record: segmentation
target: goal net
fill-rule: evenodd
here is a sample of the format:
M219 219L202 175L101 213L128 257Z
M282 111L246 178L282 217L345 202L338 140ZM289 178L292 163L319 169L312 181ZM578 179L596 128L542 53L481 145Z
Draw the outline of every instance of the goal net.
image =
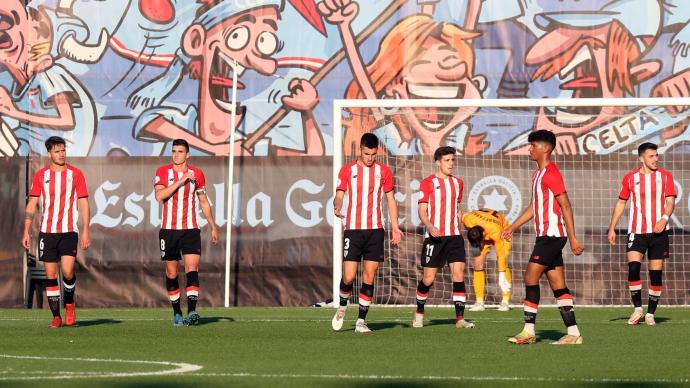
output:
M395 305L415 303L415 290L422 273L420 258L424 230L417 214L420 182L435 171L433 152L439 146L449 145L457 149L455 175L463 180L464 188L461 206L463 213L481 208L489 208L503 212L510 222L514 221L529 204L531 195L530 178L537 165L528 158L527 137L532 130L547 129L556 133L558 141L554 158L564 177L573 208L577 236L586 248L582 256L573 256L567 244L564 250L566 279L578 305L630 305L627 277L628 270L626 254L629 200L623 216L617 225L617 244L611 247L607 238L609 222L625 174L638 167L637 146L645 141L659 144L660 165L674 175L677 194L675 210L670 220L670 257L665 263L661 305L687 305L689 301L690 262L687 258L690 238L684 225L690 225L689 202L690 178L683 172L690 169L690 132L686 130L690 119L690 111L682 111L681 106L690 106L690 99L627 99L441 100L339 100L334 102L334 143L333 172L334 192L339 168L359 155L359 137L366 132L374 132L381 141L383 152L379 152L379 160L391 168L395 179L395 196L399 211L399 225L405 236L400 246L392 246L386 236L386 258L379 270L376 281L374 303ZM515 233L509 263L513 276L511 304L521 304L525 296L522 278L536 237L532 220ZM497 304L501 299L495 254L492 250L485 263L486 286L485 304ZM428 304L451 304L452 284L448 267L439 273L429 295ZM342 267L342 223L334 224L333 253L333 295L336 302ZM469 304L475 301L472 276L473 262L468 248L465 276ZM648 276L646 262L642 266L643 300L647 298ZM544 278L540 287L546 305L552 292ZM384 205L387 228L391 225ZM355 291L360 285L358 275Z

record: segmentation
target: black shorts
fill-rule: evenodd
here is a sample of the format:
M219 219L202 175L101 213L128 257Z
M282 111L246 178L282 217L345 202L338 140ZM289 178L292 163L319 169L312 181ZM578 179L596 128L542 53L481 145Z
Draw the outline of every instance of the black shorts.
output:
M643 255L647 254L647 258L652 260L659 259L667 259L669 256L669 239L668 232L666 231L660 233L654 233L638 234L632 233L628 235L628 239L626 252L634 251L639 252Z
M344 230L343 249L343 261L354 261L367 260L380 262L384 262L384 229L380 228L378 229L348 230Z
M195 229L177 230L161 229L159 232L159 246L161 254L161 260L165 261L180 260L182 255L192 254L197 255L201 255L201 246L200 229Z
M562 237L540 236L542 237L537 237L535 243L529 262L546 266L551 269L556 267L563 266L563 260L562 251L567 241L567 237Z
M78 244L78 235L76 232L58 233L41 233L39 235L38 245L39 243L39 260L45 262L59 262L61 257L66 256L76 257Z
M441 268L448 264L456 262L466 262L466 256L463 236L457 235L458 236L429 237L424 240L422 245L421 260L422 267L437 268Z

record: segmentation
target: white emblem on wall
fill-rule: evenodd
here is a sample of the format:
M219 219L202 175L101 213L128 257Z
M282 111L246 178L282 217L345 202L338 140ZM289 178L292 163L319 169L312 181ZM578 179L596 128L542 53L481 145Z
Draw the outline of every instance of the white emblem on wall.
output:
M514 182L506 177L494 175L485 177L476 182L470 191L468 198L468 206L470 211L476 210L482 208L487 208L503 212L506 217L511 223L517 219L522 209L521 196L520 190Z

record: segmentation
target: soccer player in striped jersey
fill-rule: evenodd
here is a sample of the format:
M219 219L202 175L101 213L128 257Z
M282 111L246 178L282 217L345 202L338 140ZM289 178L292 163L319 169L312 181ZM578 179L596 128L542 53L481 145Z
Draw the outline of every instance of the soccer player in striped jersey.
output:
M175 139L172 144L172 163L157 168L154 184L156 200L163 203L163 216L159 239L161 258L165 263L166 287L173 310L173 325L198 325L200 318L196 310L200 286L198 274L201 251L201 241L199 224L197 218L197 199L210 228L212 243L218 244L218 228L215 224L210 204L207 198L205 176L201 170L187 163L190 156L188 143L182 139ZM187 317L183 320L180 299L180 289L178 281L178 261L184 258L184 270L186 275Z
M465 262L466 258L463 238L460 232L460 226L462 215L460 204L462 199L463 183L461 179L452 175L455 164L455 148L446 146L438 148L433 154L437 171L423 180L420 186L421 195L418 201L419 205L418 211L420 219L426 228L425 239L422 244L421 263L423 270L423 278L419 281L416 293L417 306L412 324L414 328L423 328L425 303L436 276L438 269L448 264L450 268L453 285L452 296L456 317L456 328L473 328L475 324L464 320L464 314L466 299L466 291L464 279Z
M342 278L340 284L340 295L339 306L332 321L332 327L336 332L342 328L349 298L351 294L359 262L362 261L363 275L358 297L359 305L359 312L355 327L355 333L371 333L365 321L373 295L375 276L380 263L384 261L384 235L382 209L382 200L384 192L391 222L391 243L398 244L403 237L398 225L398 215L397 206L394 196L394 181L390 168L376 160L379 144L378 138L373 133L365 133L360 139L360 154L358 159L343 166L339 172L334 203L334 215L340 218L346 217L343 245L343 261ZM346 214L342 213L343 198L347 194L349 202Z
M60 312L60 288L58 282L58 262L62 269L65 310L65 325L72 326L76 321L76 317L74 300L76 281L74 269L79 239L77 221L81 212L82 225L81 248L86 249L90 246L89 227L89 211L88 192L85 178L81 170L66 163L66 144L63 138L52 136L46 140L45 144L51 163L38 171L33 178L26 210L22 243L26 250L30 249L30 231L32 222L41 198L41 223L39 237L39 260L43 261L47 278L46 293L53 317L49 328L59 328L62 324Z
M570 248L575 255L581 255L584 249L576 237L573 213L562 176L557 166L550 159L556 144L556 137L552 132L545 130L536 130L528 136L530 158L537 163L538 169L532 174L532 198L530 204L520 217L503 232L502 237L509 240L515 231L531 219L535 219L536 239L524 277L526 292L524 304L524 328L517 336L509 338L510 342L518 344L530 344L536 342L535 325L540 295L540 277L545 274L556 298L562 318L567 328L567 334L553 343L559 345L582 344L582 338L576 322L572 296L566 285L562 251L567 241L570 240Z
M624 211L628 199L633 198L629 214L627 254L628 268L628 283L634 310L628 321L629 325L636 325L644 317L646 325L656 325L654 316L662 290L662 274L664 262L669 256L668 220L674 210L676 193L673 178L670 172L658 167L659 157L656 144L643 142L638 148L640 167L624 176L620 193L612 215L607 238L612 246L616 244L616 225ZM647 255L650 286L647 313L643 315L642 308L640 271L645 252Z
M511 286L511 273L507 263L511 250L511 241L502 239L501 235L504 229L509 226L509 222L501 212L490 209L480 209L465 214L462 219L467 232L467 237L474 263L473 280L476 301L469 311L484 311L485 260L493 245L496 252L499 275L498 283L502 294L502 298L498 311L510 311L509 303Z

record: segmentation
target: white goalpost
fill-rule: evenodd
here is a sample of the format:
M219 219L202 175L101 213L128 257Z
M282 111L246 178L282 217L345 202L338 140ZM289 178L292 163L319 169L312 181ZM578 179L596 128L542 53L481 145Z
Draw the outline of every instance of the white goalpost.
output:
M677 194L675 211L670 221L671 252L664 269L664 289L660 304L681 306L689 303L690 265L687 261L690 239L686 226L690 226L690 179L683 171L690 168L690 108L690 98L636 98L602 99L581 98L577 99L495 99L473 100L438 99L410 100L335 100L333 106L333 194L336 188L338 171L346 163L355 159L362 133L372 132L378 136L384 151L379 153L379 160L390 167L394 174L400 226L406 236L400 246L391 246L386 235L386 259L378 271L373 302L382 305L412 305L415 301L415 289L422 272L419 261L424 230L417 216L418 184L434 171L433 148L450 144L458 150L455 173L464 183L462 213L486 207L502 211L512 223L530 202L530 175L536 168L526 152L528 134L535 129L549 129L558 134L558 143L554 158L564 177L573 208L578 239L585 245L585 254L574 257L566 244L564 256L568 286L574 292L577 305L606 306L629 306L625 252L628 221L627 208L616 229L618 239L615 247L608 244L607 235L610 218L620 190L623 176L639 166L636 150L639 144L648 141L659 145L660 165L674 175ZM522 275L534 242L534 227L530 221L513 237L513 250L509 259L513 280L511 304L520 304L524 298ZM333 222L333 301L337 305L342 267L342 223ZM487 304L498 304L501 298L497 280L496 258L492 251L485 264ZM429 296L428 304L450 304L452 284L447 269L438 276ZM468 250L465 276L469 304L474 301L472 282L472 261ZM643 280L644 299L648 285L646 262L643 262ZM378 110L384 118L383 122L376 122L372 110ZM552 291L542 282L542 295L549 297ZM386 213L386 226L391 225Z

